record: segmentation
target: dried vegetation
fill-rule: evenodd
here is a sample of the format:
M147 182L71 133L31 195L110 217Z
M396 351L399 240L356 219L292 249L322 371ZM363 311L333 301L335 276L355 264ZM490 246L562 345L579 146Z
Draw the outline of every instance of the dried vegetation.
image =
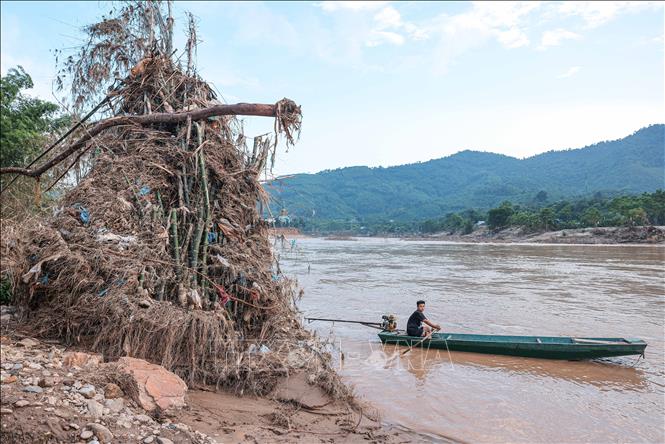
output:
M331 369L330 356L320 352L316 340L301 327L295 306L296 289L293 282L280 274L260 211L267 198L258 178L274 159L278 134L283 134L290 145L300 129L300 108L287 98L270 106L275 120L275 134L258 137L249 145L232 114L195 118L196 111L221 106L213 89L197 75L192 62L196 43L194 23L190 16L189 39L182 63L176 59L171 48L173 21L164 4L153 2L126 3L105 20L85 29L91 40L75 55L65 60L61 85L71 85L74 105L79 109L99 95L100 86L114 83L103 95L103 112L110 118L153 115L159 118L137 124L130 120L102 129L91 138L91 130L105 121L80 125L69 138L83 140L70 154L66 146L60 147L58 165L66 165L88 154L93 168L81 182L62 196L52 215L2 226L2 272L12 278L16 302L28 327L37 335L84 345L111 358L129 355L161 364L192 384L218 384L257 394L268 393L279 378L297 369L309 371L310 380L340 399L350 395Z

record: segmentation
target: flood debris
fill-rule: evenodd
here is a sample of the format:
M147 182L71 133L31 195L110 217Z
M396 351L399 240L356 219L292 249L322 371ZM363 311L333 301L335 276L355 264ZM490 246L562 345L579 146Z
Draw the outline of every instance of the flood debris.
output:
M265 394L292 371L288 353L296 348L305 356L297 366L306 368L312 383L338 399L351 396L332 369L330 356L320 350L316 338L302 328L295 305L295 283L281 276L269 240L268 226L257 209L269 199L258 178L273 162L280 137L290 146L297 140L301 123L301 108L288 98L273 104L223 104L212 87L197 75L193 60L197 40L191 17L186 56L182 61L172 49L172 18L162 2L125 2L117 14L85 29L91 39L77 57L66 61L75 104L82 105L104 89L101 109L108 115L94 123L78 123L58 148L27 168L4 168L0 173L24 175L38 179L56 170L62 179L74 161L88 155L92 166L86 177L62 196L52 214L15 224L3 224L2 274L11 278L20 324L37 338L53 338L102 354L107 361L125 357L145 359L178 374L188 385L209 384L233 388L239 393ZM275 119L275 133L247 140L235 115L267 116Z

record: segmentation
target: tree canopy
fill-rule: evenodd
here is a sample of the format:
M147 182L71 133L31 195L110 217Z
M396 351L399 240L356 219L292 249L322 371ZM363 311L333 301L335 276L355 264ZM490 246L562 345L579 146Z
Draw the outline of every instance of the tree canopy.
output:
M66 122L63 118L58 116L58 108L56 104L26 95L25 91L33 87L33 82L30 76L22 67L10 68L7 74L0 79L0 166L22 166L27 163L41 151L47 135L62 126Z

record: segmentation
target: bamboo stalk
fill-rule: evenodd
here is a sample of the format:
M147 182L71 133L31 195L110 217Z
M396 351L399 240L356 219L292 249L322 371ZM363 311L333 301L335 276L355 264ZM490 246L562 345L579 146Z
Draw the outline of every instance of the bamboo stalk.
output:
M176 209L171 209L171 226L172 244L174 260L176 264L176 274L179 279L181 275L181 271L180 266L181 265L180 258L180 250L178 240L178 225L177 214Z
M203 243L201 264L202 268L202 275L207 277L207 262L208 238L209 228L212 221L212 215L210 205L210 199L208 187L208 180L205 159L203 149L199 153L199 164L201 181L201 185L203 188L204 201L205 223L203 233ZM201 286L203 290L203 296L205 295L207 282L205 278L201 278Z

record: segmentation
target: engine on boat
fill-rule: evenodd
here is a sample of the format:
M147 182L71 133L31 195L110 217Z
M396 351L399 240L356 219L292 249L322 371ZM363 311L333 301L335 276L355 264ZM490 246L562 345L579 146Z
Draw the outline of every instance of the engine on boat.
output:
M389 314L391 315L383 315L382 318L382 324L381 324L384 331L388 331L391 332L396 330L397 328L397 317L393 314Z

